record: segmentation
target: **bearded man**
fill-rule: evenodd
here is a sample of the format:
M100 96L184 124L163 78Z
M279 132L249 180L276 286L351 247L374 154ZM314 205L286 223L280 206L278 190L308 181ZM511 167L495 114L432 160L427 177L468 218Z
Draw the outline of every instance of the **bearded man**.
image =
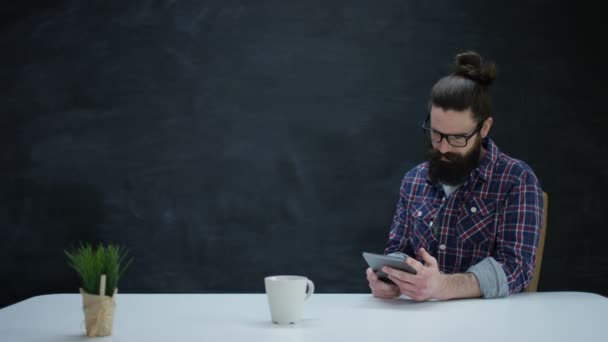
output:
M536 176L528 165L501 152L488 136L493 123L489 88L496 76L495 64L486 62L476 52L465 52L456 56L454 72L438 81L431 90L428 115L422 128L428 140L429 148L428 160L407 172L401 185L399 198L391 226L385 254L410 256L404 260L416 270L414 274L388 267L383 268L393 283L380 280L371 269L367 268L367 278L373 295L382 298L395 298L403 294L417 301L480 297L495 298L521 292L530 282L534 269L542 222L543 194Z

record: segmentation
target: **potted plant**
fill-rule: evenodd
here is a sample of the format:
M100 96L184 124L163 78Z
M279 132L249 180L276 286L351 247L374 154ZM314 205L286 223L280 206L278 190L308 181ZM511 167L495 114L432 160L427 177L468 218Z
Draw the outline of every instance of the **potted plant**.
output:
M111 335L115 308L116 304L115 300L118 288L118 282L124 271L133 260L131 259L123 266L126 253L121 247L110 244L106 246L100 243L96 249L89 244L82 244L78 247L66 253L70 266L76 270L82 282L80 292L83 297L83 309L85 317L86 332L88 336L106 336Z

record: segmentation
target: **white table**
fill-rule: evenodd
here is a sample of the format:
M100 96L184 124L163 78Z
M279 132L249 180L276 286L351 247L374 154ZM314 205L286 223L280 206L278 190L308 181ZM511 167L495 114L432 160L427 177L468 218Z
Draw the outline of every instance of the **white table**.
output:
M314 294L306 304L302 321L296 325L280 326L271 323L266 296L262 294L118 294L113 336L94 339L97 341L185 341L368 341L372 342L389 341L468 341L579 341L608 341L608 299L597 294L570 292L523 293L503 299L487 300L481 299L417 303L407 299L383 300L374 298L368 294ZM56 294L34 297L0 310L0 342L41 341L93 341L83 335L81 297L77 294Z

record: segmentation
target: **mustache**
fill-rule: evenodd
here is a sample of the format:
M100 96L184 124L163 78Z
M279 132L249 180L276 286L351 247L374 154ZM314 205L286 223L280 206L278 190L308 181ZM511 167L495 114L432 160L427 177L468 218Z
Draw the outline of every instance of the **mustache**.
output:
M451 152L442 153L439 151L435 149L431 148L429 151L430 157L430 159L439 163L445 163L445 159L446 160L450 162L460 162L465 158L461 155Z

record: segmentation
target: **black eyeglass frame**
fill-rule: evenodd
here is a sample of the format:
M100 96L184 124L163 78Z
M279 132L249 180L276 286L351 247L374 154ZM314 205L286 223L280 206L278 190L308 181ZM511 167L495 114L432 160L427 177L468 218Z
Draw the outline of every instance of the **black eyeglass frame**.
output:
M470 139L478 133L480 132L483 126L483 121L477 124L478 126L472 133L464 135L456 134L445 134L437 131L433 129L427 125L430 120L430 114L428 114L424 122L421 127L425 132L425 134L430 141L434 143L440 143L445 138L448 143L449 144L454 147L466 147ZM464 138L465 142L463 146L455 145L450 141L450 137L460 138ZM433 141L431 137L433 133L439 134L441 138L437 141Z

